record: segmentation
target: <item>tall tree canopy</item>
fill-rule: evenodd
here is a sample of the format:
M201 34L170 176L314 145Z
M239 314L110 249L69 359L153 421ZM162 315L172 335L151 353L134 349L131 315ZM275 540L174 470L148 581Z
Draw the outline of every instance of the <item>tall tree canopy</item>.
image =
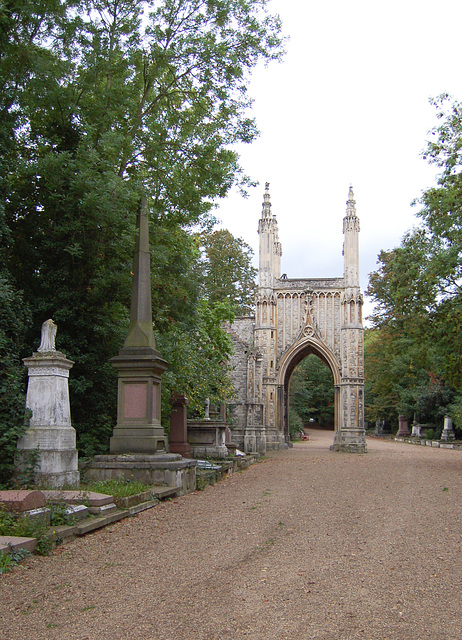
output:
M114 416L115 396L114 374L106 361L120 349L127 326L136 205L144 194L150 205L153 264L153 295L157 331L170 331L172 323L181 322L186 331L194 332L193 323L206 313L201 306L197 248L190 230L212 225L214 201L225 195L233 183L245 188L249 180L242 174L233 143L252 141L258 132L248 113L251 100L247 92L248 77L255 65L281 58L283 48L279 18L268 13L266 0L29 0L5 0L0 7L0 189L4 208L0 210L0 256L5 295L17 296L30 318L27 329L13 325L18 358L36 347L42 320L52 317L58 324L58 347L76 361L71 382L73 421L88 450L109 436Z
M200 241L203 247L203 267L204 271L203 288L204 296L211 302L228 302L236 315L245 315L250 313L253 308L256 286L257 269L251 265L253 250L240 238L235 238L227 229L220 229L215 231L201 234Z

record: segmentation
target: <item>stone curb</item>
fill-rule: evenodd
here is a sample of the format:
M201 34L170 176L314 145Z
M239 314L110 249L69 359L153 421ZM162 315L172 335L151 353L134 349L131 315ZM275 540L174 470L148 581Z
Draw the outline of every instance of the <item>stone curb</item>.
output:
M12 551L16 551L20 549L33 553L36 547L37 541L35 538L16 537L8 536L0 536L0 554L8 553Z
M379 440L391 442L398 442L420 446L430 446L434 448L450 449L455 450L462 450L462 443L458 442L447 442L436 440L431 440L399 436L392 436L388 437L378 436L371 434L369 434L365 437Z
M462 450L462 444L445 442L437 441L433 440L410 438L399 437L395 437L394 440L396 442L401 442L421 446L430 446L434 448L450 449L455 450Z

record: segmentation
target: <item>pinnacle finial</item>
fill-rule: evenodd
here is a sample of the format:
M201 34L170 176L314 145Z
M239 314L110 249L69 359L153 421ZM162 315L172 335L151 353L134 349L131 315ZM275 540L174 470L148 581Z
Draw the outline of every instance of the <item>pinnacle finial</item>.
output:
M356 209L355 207L356 203L354 198L354 194L352 185L350 183L349 189L348 198L346 202L347 206L346 215L348 217L356 217Z
M262 217L267 217L271 216L271 206L269 188L269 182L265 182L265 187L264 200L262 206Z

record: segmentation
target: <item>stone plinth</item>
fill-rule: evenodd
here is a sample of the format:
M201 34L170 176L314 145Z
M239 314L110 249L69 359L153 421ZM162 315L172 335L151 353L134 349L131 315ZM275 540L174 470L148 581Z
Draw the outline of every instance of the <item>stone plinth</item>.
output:
M399 419L399 426L397 434L397 437L409 436L410 434L408 423L406 416L402 415L400 415L398 419Z
M334 433L334 442L331 448L334 451L350 453L366 453L367 449L364 429L356 429L340 429Z
M150 485L155 484L164 484L180 488L179 492L184 494L196 489L196 460L184 459L180 454L160 453L153 455L132 454L116 455L97 455L89 465L82 469L85 479L99 481L111 478L123 478L127 480L136 480Z
M60 351L53 350L33 353L32 357L23 360L28 370L28 386L25 406L32 412L28 428L17 444L18 452L16 458L17 467L21 470L28 466L32 457L38 455L33 477L39 485L59 488L65 485L74 486L79 485L78 459L75 431L71 424L68 384L69 371L74 363L67 359Z
M185 457L191 457L192 453L191 448L188 442L187 423L187 409L188 401L187 397L181 394L174 394L170 400L172 407L172 411L170 421L169 446L171 453L177 453Z
M109 361L118 372L118 398L117 423L110 441L110 452L115 454L122 453L141 453L152 454L169 451L167 437L161 424L161 377L168 365L152 347L122 348L118 356L113 358Z
M228 457L229 453L225 443L226 423L220 421L205 420L201 421L188 421L187 425L188 431L188 441L191 447L194 457L201 457L224 458Z

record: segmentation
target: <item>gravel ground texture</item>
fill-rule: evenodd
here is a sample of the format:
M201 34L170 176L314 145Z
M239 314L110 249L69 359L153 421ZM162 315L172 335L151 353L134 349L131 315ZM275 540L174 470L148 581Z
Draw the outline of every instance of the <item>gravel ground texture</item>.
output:
M0 577L0 640L179 640L272 639L367 640L459 640L462 636L461 590L462 452L369 439L367 455L331 453L332 432L312 431L308 442L297 442L291 450L269 453L265 460L200 492L175 499L58 548L50 557L30 557L11 573Z

